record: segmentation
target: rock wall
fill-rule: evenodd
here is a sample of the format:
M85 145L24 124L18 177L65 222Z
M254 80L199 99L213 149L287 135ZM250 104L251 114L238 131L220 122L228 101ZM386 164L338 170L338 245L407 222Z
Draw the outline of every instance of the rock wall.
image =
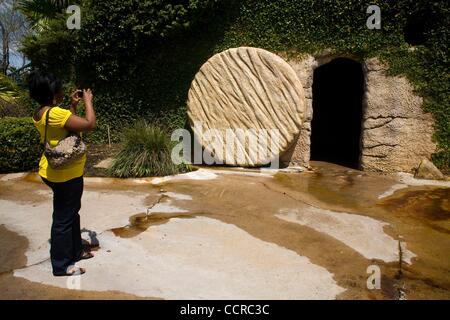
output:
M312 103L313 91L312 93L313 75L314 70L318 65L317 59L309 55L301 60L292 60L288 62L297 74L299 79L302 84L305 94L305 113L302 127L295 143L293 143L288 151L280 156L280 162L286 165L308 167L310 159L310 147L311 127L311 123L313 115L313 107Z
M413 93L413 88L406 78L386 75L386 66L382 65L377 58L365 60L362 64L365 76L365 92L363 104L363 110L360 166L362 170L388 172L404 171L410 172L417 168L422 159L431 157L435 150L437 145L432 141L434 120L431 114L422 112L422 99ZM285 164L308 167L310 158L310 147L311 123L313 115L312 100L312 89L314 69L321 65L329 62L337 57L324 55L316 58L310 55L302 58L288 61L297 74L303 85L306 100L305 107L305 120L296 142L280 159Z
M385 72L386 68L376 59L366 60L363 66L365 71L366 89L363 107L362 140L361 169L365 170L390 172L395 171L402 171L409 172L418 167L422 159L430 158L436 147L432 140L434 120L430 113L424 113L422 107L422 98L414 94L412 86L406 78L386 76Z

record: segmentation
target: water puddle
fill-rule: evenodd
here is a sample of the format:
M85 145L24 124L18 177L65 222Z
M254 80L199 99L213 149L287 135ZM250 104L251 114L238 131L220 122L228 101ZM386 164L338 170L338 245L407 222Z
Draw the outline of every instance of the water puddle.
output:
M26 249L28 248L29 242L27 238L16 233L10 230L3 225L0 225L0 244L1 242L0 251L0 273L2 273L26 266L27 260L25 253Z
M115 228L111 230L115 236L122 238L131 238L135 237L148 230L152 226L165 224L173 218L190 219L194 218L200 214L193 214L188 212L186 213L153 213L149 214L145 213L141 213L134 215L129 218L129 225L125 226L126 227Z
M430 189L411 190L411 189L396 196L391 197L381 202L380 205L389 210L410 216L411 217L423 220L440 221L442 222L446 220L450 219L450 188L428 188Z
M336 207L358 210L365 210L376 203L378 199L378 195L386 191L393 184L392 180L373 173L368 173L327 163L319 162L312 162L313 166L313 171L300 174L294 174L278 173L275 177L276 181L290 192L301 194L308 194L323 203Z
M388 198L378 203L378 206L384 209L402 220L408 219L413 220L420 225L425 225L437 232L443 233L448 236L450 233L450 188L428 187L413 187L399 192Z

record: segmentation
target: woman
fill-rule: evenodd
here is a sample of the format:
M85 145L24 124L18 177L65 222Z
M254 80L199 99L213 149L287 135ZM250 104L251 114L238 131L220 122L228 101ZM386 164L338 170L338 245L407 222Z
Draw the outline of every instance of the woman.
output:
M79 275L85 273L85 269L76 267L75 263L80 260L92 258L92 253L83 249L81 236L79 211L81 207L81 199L83 191L83 177L86 158L85 154L81 159L72 162L60 169L51 169L44 154L39 163L39 174L43 181L53 190L53 221L51 231L51 248L50 252L53 271L54 276L64 276ZM75 91L71 97L70 111L57 107L63 102L64 96L62 81L52 74L48 73L33 72L29 79L29 89L30 97L37 101L40 105L33 114L33 121L41 136L42 141L44 140L45 128L47 114L49 111L49 119L47 131L47 139L52 147L56 146L60 140L66 137L70 131L79 133L94 130L96 123L96 118L93 106L93 95L90 89ZM78 105L82 98L84 102L86 116L83 118L76 115Z

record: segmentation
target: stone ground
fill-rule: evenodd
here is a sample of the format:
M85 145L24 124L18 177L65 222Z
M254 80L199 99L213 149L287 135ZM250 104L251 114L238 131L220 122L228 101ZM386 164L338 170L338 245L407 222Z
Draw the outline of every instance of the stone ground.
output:
M99 246L93 259L78 263L88 270L82 277L56 278L51 275L48 240L50 232L52 204L50 191L35 173L0 175L0 299L295 299L450 299L450 182L419 181L406 174L384 176L317 162L312 164L314 170L306 172L232 169L204 169L175 177L123 180L104 178L86 178L81 212L83 237ZM377 265L381 271L381 290L367 290L367 267Z

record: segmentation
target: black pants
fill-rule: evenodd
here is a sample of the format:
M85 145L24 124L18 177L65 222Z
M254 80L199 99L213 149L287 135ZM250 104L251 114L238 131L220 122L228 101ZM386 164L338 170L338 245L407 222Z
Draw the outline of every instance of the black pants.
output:
M82 243L80 227L80 220L79 211L81 207L81 201L83 190L83 177L79 177L66 182L58 183L51 182L43 178L41 179L53 190L53 221L51 231L51 248L50 253L53 270L53 275L58 276L65 275L67 267L78 261L82 253Z

